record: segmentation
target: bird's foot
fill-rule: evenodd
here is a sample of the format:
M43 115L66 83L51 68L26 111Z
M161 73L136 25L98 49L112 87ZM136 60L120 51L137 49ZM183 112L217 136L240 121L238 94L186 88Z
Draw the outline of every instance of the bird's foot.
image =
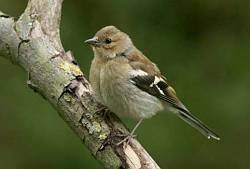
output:
M131 139L135 138L137 136L131 133L127 134L119 134L116 136L121 137L126 137L124 138L115 145L120 146L122 143L125 147L126 146L130 143Z
M97 108L99 109L95 111L100 114L104 119L105 117L105 119L109 117L110 113L110 111L107 107L102 105L100 108Z

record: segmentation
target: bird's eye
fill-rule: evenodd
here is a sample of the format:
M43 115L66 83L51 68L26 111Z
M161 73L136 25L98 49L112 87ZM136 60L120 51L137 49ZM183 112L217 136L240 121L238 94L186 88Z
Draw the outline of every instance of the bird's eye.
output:
M105 43L109 44L113 41L109 38L107 38L105 41Z

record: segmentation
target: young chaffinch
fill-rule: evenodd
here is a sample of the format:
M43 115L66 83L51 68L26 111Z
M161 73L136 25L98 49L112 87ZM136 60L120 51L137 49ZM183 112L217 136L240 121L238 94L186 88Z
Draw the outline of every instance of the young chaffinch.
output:
M131 135L133 135L136 129L142 121L143 119L150 118L158 112L164 110L172 112L199 131L208 138L213 138L219 140L220 138L203 123L193 115L190 112L182 103L178 98L173 88L166 83L166 78L162 75L158 67L145 56L135 47L127 34L112 26L106 26L97 32L94 37L84 42L92 46L94 53L94 58L91 65L89 78L97 100L108 107L112 111L120 115L125 115L137 120L138 122L134 129L132 130Z

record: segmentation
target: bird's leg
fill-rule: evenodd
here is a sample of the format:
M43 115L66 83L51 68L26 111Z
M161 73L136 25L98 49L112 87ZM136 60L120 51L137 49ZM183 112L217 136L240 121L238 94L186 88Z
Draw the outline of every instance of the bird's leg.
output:
M118 146L125 142L127 146L128 143L129 145L130 139L131 139L137 136L135 135L134 134L136 130L142 122L143 120L144 119L140 119L135 126L131 132L127 135L126 136L125 138L118 143L117 144Z
M136 130L142 122L143 120L144 119L140 119L136 125L131 132L130 135L133 135L134 134Z

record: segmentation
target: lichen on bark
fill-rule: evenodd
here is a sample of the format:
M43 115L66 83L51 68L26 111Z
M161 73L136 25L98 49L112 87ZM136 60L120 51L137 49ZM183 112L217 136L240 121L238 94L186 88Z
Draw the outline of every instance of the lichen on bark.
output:
M159 167L139 143L136 139L132 139L129 145L125 146L121 145L119 146L115 145L122 139L118 135L123 135L129 132L118 118L95 100L91 86L77 64L71 52L65 52L60 41L59 27L61 14L62 0L30 0L23 14L16 20L0 11L0 55L10 60L24 69L28 73L27 80L28 86L41 95L56 109L62 118L71 128L88 148L94 157L103 164L104 168L124 168L135 169L139 168L152 169L159 169ZM108 112L108 116L102 115Z

